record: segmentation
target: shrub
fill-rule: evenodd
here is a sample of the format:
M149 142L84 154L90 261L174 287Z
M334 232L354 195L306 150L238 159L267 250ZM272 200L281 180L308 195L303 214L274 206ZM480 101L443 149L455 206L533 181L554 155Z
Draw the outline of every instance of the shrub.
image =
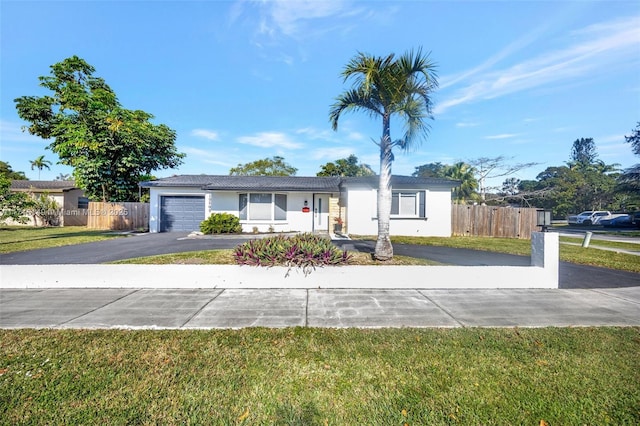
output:
M347 264L351 257L347 251L341 250L333 244L330 239L307 233L290 237L279 235L249 241L238 246L233 253L237 263L242 265L271 266L279 265L291 267L302 267L307 274L310 268L317 266Z
M214 213L200 224L201 231L205 234L234 233L242 233L242 228L240 224L240 219L235 215L227 213Z
M34 223L36 225L39 218L41 226L49 227L50 226L60 226L60 217L62 213L62 209L56 201L48 196L48 193L44 193L34 198L31 210L32 215L34 219Z

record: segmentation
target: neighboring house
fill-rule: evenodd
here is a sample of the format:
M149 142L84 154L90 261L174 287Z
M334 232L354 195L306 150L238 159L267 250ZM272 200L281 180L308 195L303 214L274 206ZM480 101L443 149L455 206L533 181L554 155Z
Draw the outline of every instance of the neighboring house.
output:
M341 223L343 232L361 235L377 235L377 195L378 177L269 177L247 176L181 175L142 183L141 187L150 188L150 232L183 231L198 231L200 223L212 213L230 213L239 217L244 232L334 232L334 226ZM393 192L390 231L391 235L451 236L451 189L457 186L459 182L445 179L393 176L391 183Z
M74 181L42 181L20 180L12 180L10 188L11 192L25 192L31 194L35 197L45 194L56 202L60 208L60 226L85 226L87 223L87 212L89 200L84 195L84 191L76 187ZM35 226L34 217L29 217L29 221L27 225Z

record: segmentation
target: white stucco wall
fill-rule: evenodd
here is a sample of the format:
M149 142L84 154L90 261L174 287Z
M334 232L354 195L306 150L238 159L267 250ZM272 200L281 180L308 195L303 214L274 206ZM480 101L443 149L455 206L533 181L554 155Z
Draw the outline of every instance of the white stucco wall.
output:
M449 189L433 189L425 191L425 207L426 218L391 218L390 225L390 234L406 236L438 236L447 237L451 236L451 193ZM377 235L376 203L377 191L369 188L349 188L347 195L347 220L349 233L356 235Z
M150 232L160 232L160 197L165 196L173 196L184 195L188 196L199 195L205 195L205 218L209 217L211 213L226 213L238 215L239 201L237 191L221 192L206 192L198 188L182 188L156 187L150 189L150 211L149 228ZM311 232L313 228L313 193L291 192L287 193L287 219L283 221L254 221L250 220L241 221L243 232L250 233L254 231L255 226L259 232L269 232L271 227L274 232ZM311 212L302 212L306 200Z
M311 207L314 194L310 193L291 192L287 194L287 219L283 221L259 220L242 220L241 224L243 228L243 232L252 233L255 226L259 232L268 232L272 226L273 232L311 232L312 228L312 212L303 213L304 202L307 201L309 207ZM239 192L216 192L211 194L209 209L213 213L226 213L238 215L239 203L238 196Z

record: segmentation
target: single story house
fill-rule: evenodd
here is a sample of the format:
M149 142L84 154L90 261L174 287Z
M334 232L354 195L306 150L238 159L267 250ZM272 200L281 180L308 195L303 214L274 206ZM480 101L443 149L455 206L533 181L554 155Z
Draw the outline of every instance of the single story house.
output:
M199 175L180 175L141 183L141 187L150 188L149 232L184 231L198 231L200 222L213 213L230 213L239 217L244 232L305 232L332 233L337 231L336 225L341 225L343 232L360 235L377 235L377 199L378 177L296 177ZM391 235L451 236L451 191L459 182L446 179L393 176L391 180L392 190L392 205L390 231Z
M77 187L73 181L42 181L20 180L11 180L10 191L15 192L25 192L37 197L45 194L52 199L58 204L60 210L59 219L59 226L87 226L87 212L89 200L85 195L83 190ZM27 225L36 226L34 218L30 217Z

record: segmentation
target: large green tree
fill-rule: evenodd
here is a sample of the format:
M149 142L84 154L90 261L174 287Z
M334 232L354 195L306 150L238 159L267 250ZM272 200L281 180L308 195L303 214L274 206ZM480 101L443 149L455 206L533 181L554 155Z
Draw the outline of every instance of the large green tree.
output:
M95 69L81 58L73 56L51 66L50 75L39 77L40 85L53 93L42 97L26 96L15 99L18 115L30 124L26 127L30 134L53 140L47 148L58 155L61 164L73 166L76 183L85 190L90 199L106 201L130 201L138 198L138 184L141 176L149 174L154 170L176 167L181 164L185 154L178 153L175 144L176 132L163 124L157 125L151 123L152 115L140 110L130 110L122 107L113 91L103 79L93 75Z
M434 63L419 49L415 51L409 51L397 58L393 53L386 56L375 56L359 53L346 65L342 73L345 82L352 80L353 87L338 96L329 113L330 121L334 130L338 129L339 118L346 111L361 111L372 117L380 118L382 123L382 134L378 143L380 159L379 184L377 202L378 234L374 256L380 260L390 260L393 256L393 249L389 234L390 217L392 200L391 185L393 150L396 147L404 151L411 151L428 134L429 128L427 119L432 117L432 103L431 94L438 86ZM404 134L402 138L393 140L391 136L391 121L394 116L404 123Z
M0 161L0 176L5 178L9 180L28 180L24 172L18 172L13 170L11 166L8 162Z
M360 164L357 157L353 154L346 158L339 159L334 162L327 163L321 166L321 170L317 174L317 176L341 176L346 177L369 176L375 175L375 172L366 164Z
M38 175L38 179L40 179L40 174L42 170L42 169L47 168L46 169L50 170L51 161L47 160L46 160L44 155L41 155L35 159L30 161L31 169L37 168L39 172Z
M230 169L229 175L246 176L295 176L298 169L285 162L284 158L280 156L274 156L274 157L262 159L244 164L239 164L235 167Z
M11 183L11 179L4 175L0 175L0 224L4 224L7 219L20 223L25 223L29 220L27 216L30 210L34 205L33 199L25 192L14 192L10 190Z

